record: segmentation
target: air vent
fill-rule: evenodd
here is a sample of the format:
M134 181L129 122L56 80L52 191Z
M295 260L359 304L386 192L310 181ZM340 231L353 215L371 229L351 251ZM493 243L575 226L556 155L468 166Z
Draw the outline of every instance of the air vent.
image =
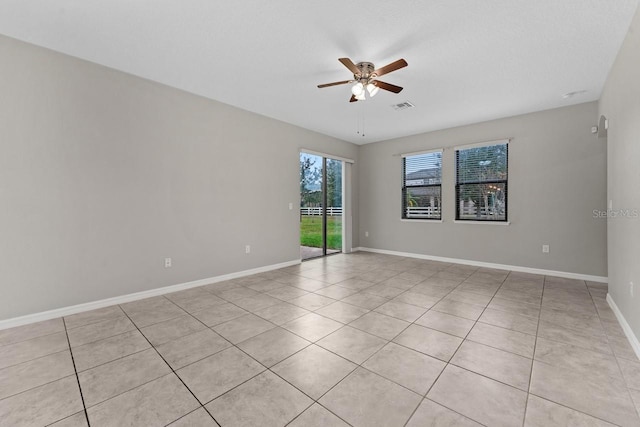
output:
M415 107L411 102L407 101L401 103L392 105L393 108L398 111L403 110L404 110Z

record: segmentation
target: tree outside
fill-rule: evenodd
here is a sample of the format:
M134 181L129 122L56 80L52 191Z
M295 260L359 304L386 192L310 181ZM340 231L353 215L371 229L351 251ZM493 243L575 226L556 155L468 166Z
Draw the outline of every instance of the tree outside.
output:
M311 207L322 207L322 157L301 152L300 159L300 208ZM326 175L327 207L342 207L342 161L327 159L326 164ZM305 215L301 215L301 246L322 247L322 215ZM327 216L327 248L340 250L342 246L342 217L338 215Z
M327 164L327 200L328 206L335 207L342 207L342 162L337 160L327 159L326 166Z
M300 193L301 207L312 206L317 206L317 204L321 203L321 185L322 173L321 169L322 161L318 156L313 156L301 154L300 159ZM320 159L319 165L317 165L318 159Z
M462 207L468 209L458 213L461 219L483 219L506 220L506 184L508 169L508 147L506 143L496 145L457 150L456 154L457 158L457 187L458 211Z

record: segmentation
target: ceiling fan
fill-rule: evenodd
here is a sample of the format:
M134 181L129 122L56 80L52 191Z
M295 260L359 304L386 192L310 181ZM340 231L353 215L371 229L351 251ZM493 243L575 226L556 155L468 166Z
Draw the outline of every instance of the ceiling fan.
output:
M370 97L376 96L380 88L394 93L398 93L404 89L402 87L376 80L380 76L381 76L405 67L409 64L402 58L376 70L373 63L369 62L360 62L355 64L348 58L339 58L339 61L353 73L353 80L348 80L318 85L318 88L322 88L357 82L352 88L352 95L349 102L355 102L359 100L366 100L365 92L368 92Z

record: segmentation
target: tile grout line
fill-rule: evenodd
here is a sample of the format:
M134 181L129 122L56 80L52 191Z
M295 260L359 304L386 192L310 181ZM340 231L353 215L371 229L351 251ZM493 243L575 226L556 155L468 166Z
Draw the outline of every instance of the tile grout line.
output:
M522 357L524 356L483 343L477 342L469 339L468 336L476 325L479 323L485 324L514 332L520 332L508 328L504 328L500 326L490 324L480 321L480 319L486 310L506 281L511 272L511 270L500 283L500 285L492 295L490 300L485 306L482 312L474 322L474 326L467 333L463 339L463 341L458 348L450 360L454 357L457 352L464 342L468 340L472 342L502 351L511 354ZM454 364L449 361L446 366L452 365L464 370L500 383L518 390L520 389L511 385L485 375ZM466 282L473 274L466 279L453 289L450 293ZM488 296L484 294L478 294L482 295Z
M593 304L596 308L596 312L598 317L598 321L605 332L605 337L610 348L619 370L624 385L627 392L627 395L636 411L636 414L640 420L640 408L636 405L632 395L620 363L619 359L614 350L609 339L609 335L603 325L601 317L594 300L593 301L593 296L590 291L588 285L587 287L588 291Z
M233 305L245 311L247 313L232 319L231 319L225 322L222 322L217 325L210 327L205 324L199 319L189 313L189 314L201 323L206 327L230 343L231 346L227 348L228 349L231 348L235 348L245 354L250 358L253 360L256 360L256 362L266 368L255 375L249 378L226 391L218 396L217 396L209 401L201 405L210 415L216 422L217 424L217 421L205 406L206 405L223 396L255 378L260 375L267 371L271 372L279 378L281 379L294 388L299 391L312 400L313 403L298 415L296 418L300 415L315 403L317 403L321 406L318 401L314 399L310 396L309 396L301 390L299 389L294 385L290 383L279 375L273 371L272 371L270 367L267 367L255 359L250 355L247 353L236 344L235 344L220 334L216 332L213 328L215 326L229 322L250 314L260 318L264 320L269 323L274 324L275 328L270 329L254 336L252 337L247 338L247 340L254 338L273 329L278 328L280 328L289 332L309 342L310 344L302 349L299 350L293 354L282 360L284 360L293 356L298 353L302 351L308 347L316 344L312 341L310 341L305 338L298 335L284 328L283 329L281 325L278 325L272 322L267 319L261 317L252 312L245 309L237 305L231 301L225 299L219 296L214 294L216 296L224 300L228 303ZM193 394L191 391L177 374L176 375L183 383L188 390ZM243 288L248 288L249 285L238 284ZM209 355L205 357L199 360L199 361L204 359L213 355ZM193 364L193 363L197 363L198 361L197 361L185 366L189 366ZM260 292L261 295L267 294L264 292ZM198 402L200 402L195 395L194 396ZM285 302L289 303L287 301L281 300L281 302ZM226 349L224 349L219 352L213 354L217 354ZM344 326L347 326L343 324L340 329ZM312 311L308 312L311 313L315 313ZM330 332L332 333L326 334L329 335L334 332ZM151 343L149 344L153 347ZM284 285L287 286L291 286L289 285ZM269 307L265 307L263 308L267 308ZM289 421L292 422L293 420ZM325 337L320 338L321 339ZM181 369L185 367L180 368ZM313 280L315 279L310 279ZM300 289L302 288L297 288ZM262 309L257 309L260 310ZM170 368L173 370L171 367Z
M63 324L65 328L65 333L73 365L77 383L80 395L84 413L87 424L90 427L92 423L90 423L86 406L84 398L81 384L80 384L78 371L76 367L75 360L69 338L65 320L63 316L62 318Z
M275 372L271 370L272 367L285 360L291 357L292 357L305 349L313 345L318 345L315 342L307 340L307 339L300 336L280 326L276 325L276 328L280 328L289 332L309 342L310 344L292 354L288 356L284 359L275 364L270 367L265 366L265 365L258 361L249 354L247 353L236 344L234 344L226 339L222 335L218 334L219 335L226 340L231 344L231 347L226 348L228 349L231 348L235 348L245 354L250 358L255 361L259 364L266 368L255 375L245 380L238 384L221 394L210 400L204 404L202 404L202 407L209 413L208 409L204 406L234 390L246 383L252 380L258 376L268 371L275 375L282 380L312 400L312 404L305 408L301 413L297 415L294 419L301 415L305 411L314 404L316 403L324 408L330 412L328 409L321 405L318 401L319 399L317 400L310 396L293 384L291 383L287 380L279 375ZM263 332L252 337L248 338L242 342L252 339L262 334L270 331L275 328L271 329ZM256 315L254 313L248 312L248 314L252 314ZM268 322L270 322L266 319L263 319ZM288 423L293 422L293 419ZM344 377L346 378L349 374L348 374ZM331 334L332 332L328 334L327 335L327 336ZM204 357L210 357L211 355ZM343 357L338 355L340 357L344 359ZM219 352L218 353L214 353L214 354L218 354ZM325 337L320 338L321 339ZM222 322L225 323L227 322ZM342 325L345 326L347 325ZM343 327L339 328L340 329ZM220 350L223 351L225 350ZM190 365L185 365L188 366Z
M307 314L313 313L325 318L336 322L342 324L339 328L321 337L314 341L311 341L306 338L299 335L294 332L282 327L280 324L276 326L286 331L309 342L310 344L290 355L279 361L266 369L306 396L313 401L313 403L293 419L286 424L288 425L301 415L309 408L315 404L317 404L347 424L352 425L342 418L320 403L319 400L325 395L332 389L340 383L352 373L360 366L352 361L336 353L317 344L321 340L349 325L316 313L315 311L311 311ZM356 367L339 380L336 384L326 391L316 399L306 393L295 385L291 383L285 378L281 376L276 372L270 369L282 362L292 357L310 347L314 345L346 361L357 366ZM373 336L378 337L368 333L369 332L361 331ZM317 309L318 311L324 307L321 307ZM293 321L299 319L298 318L290 320ZM370 309L369 312L373 312ZM359 318L363 316L357 317ZM247 356L251 357L250 355ZM302 317L306 315L301 316Z
M524 427L525 425L528 408L528 405L531 393L531 386L533 375L533 369L538 338L538 333L542 315L542 308L544 301L544 293L546 285L546 276L544 276L543 280L541 297L540 304L540 312L537 323L536 328L536 333L534 342L534 346L531 363L531 368L529 374L529 380L527 392L527 398L525 402L525 410L523 416L522 426Z
M208 414L208 412L205 407L201 405L201 406L181 416L177 419L164 426L165 427L170 427L172 423L173 424L183 419L201 409L204 409ZM214 418L214 422L219 426L219 425Z
M554 401L547 397L536 394L529 391L528 395L532 395L544 400L578 413L586 416L592 418L602 421L606 423L613 424L613 422L604 419L599 416L593 415L566 405L560 402ZM547 362L539 361L537 362L550 366L554 366ZM546 278L549 276L545 276L545 280L543 283L543 295L544 293L544 289L546 285ZM538 325L543 320L539 319ZM538 336L536 333L536 345ZM601 316L598 315L599 321ZM527 408L528 406L528 399L527 401ZM568 329L574 329L572 328L565 328ZM632 405L633 403L632 399L631 401ZM533 372L533 365L532 370ZM542 304L541 307L542 310ZM554 341L556 340L551 340ZM558 342L560 341L555 341ZM535 346L534 349L535 351ZM535 352L534 355L535 357ZM623 381L624 383L624 378ZM628 386L627 389L628 391ZM526 416L526 411L525 414Z
M10 365L0 368L0 372L6 369L14 368L20 365L37 361L38 360L57 354L67 351L70 351L70 347L64 349L43 355L30 359L11 365ZM20 393L15 393L11 395L1 398L0 399L1 400L5 399L11 396L13 396ZM27 389L30 390L36 387L31 387L33 388ZM23 390L26 391L28 390Z
M303 414L310 408L314 405L317 404L320 406L325 407L316 402L315 400L311 399L312 401L310 405L306 407L298 414L292 419L284 424L285 427L288 426Z
M144 349L137 351L131 353L123 356L117 357L113 359L108 361L91 367L83 370L78 373L83 373L108 364L112 362L118 361L130 356L138 354L143 352L149 350L149 348L144 348Z
M182 369L187 366L191 365L207 358L213 355L221 352L231 348L234 348L243 353L253 360L255 360L259 364L266 368L255 375L245 380L221 394L210 400L205 403L201 403L200 401L185 383L182 379L169 364L153 345L150 341L149 343L169 367L176 376L185 386L194 397L198 403L200 403L202 408L211 416L218 425L220 425L215 418L208 409L206 405L221 397L234 390L246 383L250 381L268 371L280 378L284 381L291 386L295 388L308 397L312 400L312 404L308 407L303 410L296 418L314 404L318 402L310 396L309 396L301 390L300 390L294 385L290 383L285 379L281 377L276 373L271 370L271 368L266 366L258 361L249 354L247 353L236 344L235 344L222 335L218 333L199 319L192 315L191 313L187 312L188 314L202 324L208 329L220 336L230 344L230 347L219 351L211 355L206 356L199 360L184 366L179 369ZM231 301L225 300L226 302L231 304L246 311L246 314L241 315L234 319L230 319L229 322L247 315L250 314L259 317L264 320L276 326L274 328L270 329L254 336L250 337L243 341L243 342L270 331L276 328L280 328L286 330L280 326L272 322L267 319L262 318L254 313L243 308L238 306ZM291 357L296 354L310 346L316 344L310 341L303 338L311 344L299 350L295 353L287 357ZM247 289L248 285L239 285ZM182 418L189 414L186 414L179 418ZM144 337L144 335L140 330L140 332ZM260 294L266 294L261 292ZM227 323L223 322L219 324ZM224 300L221 296L220 298ZM293 420L289 421L292 422Z
M1 350L4 346L5 347L22 343L36 339L47 337L53 335L64 332L66 332L62 330L58 331L41 335L34 336L26 339L8 343L0 345ZM21 325L24 326L28 326L31 324L26 324L28 325ZM20 326L15 327L18 328L22 326ZM49 319L52 320L56 320L54 319ZM11 329L13 328L9 328L7 329ZM2 331L1 329L0 332Z
M454 352L449 360L445 362L445 366L433 382L424 395L422 400L420 404L416 407L409 418L404 425L406 426L417 411L421 404L425 399L433 402L444 407L457 414L476 423L481 424L480 422L473 419L459 412L440 403L434 401L428 398L427 396L432 389L435 385L443 373L449 365L458 366L454 365L450 362L464 342L466 341L468 336L477 323L479 318L480 318L486 309L493 298L493 295L491 299L487 304L478 318L474 322L474 324L465 335L465 337L457 337L462 339L462 340ZM479 270L475 269L472 273L463 280L442 297L431 307L426 311L428 312L432 310L435 305L442 301L455 290L457 289L476 272ZM447 314L451 316L460 317L449 313L440 312L437 310L433 310L439 313ZM470 372L476 373L460 367L460 368ZM441 333L445 333L447 332L440 331L433 329ZM493 294L494 296L497 292L499 288ZM427 327L428 329L432 329L432 328ZM421 324L417 326L422 326Z
M125 314L134 325L138 331L145 339L158 355L164 362L169 368L173 374L185 387L193 397L200 406L204 408L214 421L219 425L220 425L214 417L209 412L199 400L191 390L184 382L182 379L175 371L172 367L160 353L157 349L149 340L133 321L122 307L120 307ZM140 385L126 392L136 389L141 386ZM185 414L178 418L179 419L189 414ZM176 421L177 419L170 422L170 424ZM154 381L158 379L158 378L151 380ZM196 318L189 314L191 317ZM148 384L150 381L144 384ZM112 396L111 399L116 396ZM124 394L121 393L117 395ZM205 327L207 326L203 324ZM196 410L198 409L200 408L196 408Z
M75 372L68 375L43 383L39 385L34 386L27 389L2 398L0 401L12 398L24 393L26 393L35 389L38 388L45 386L70 377L75 375ZM57 352L60 353L62 352ZM56 354L58 353L53 353Z
M450 290L436 301L430 308L426 309L425 313L424 313L412 322L407 322L410 324L390 340L385 340L388 342L384 346L375 352L371 355L364 361L357 366L383 378L409 391L421 395L414 391L380 374L370 370L362 365L373 357L385 347L390 343L395 343L393 344L398 345L426 356L445 363L445 369L449 362L445 362L440 359L418 351L405 346L399 343L392 341L403 332L411 326L414 325L425 327L425 328L434 330L441 333L445 333L445 332L419 325L415 323L420 317L424 316L427 312L431 311L433 307L443 300L451 293L461 285L466 279L465 279ZM442 271L446 271L448 267L435 272L430 276L426 276L425 279L415 284L409 289L404 289L402 293L399 294L395 297L390 299L384 298L389 300L387 302L391 301L395 298L407 292L409 292L416 286ZM425 399L429 391L433 386L444 370L444 368L438 375L431 386L424 395L420 396L422 397L421 401ZM324 393L326 394L344 380L344 378L326 392ZM373 287L391 278L396 277L392 276L386 279L381 282L372 284ZM418 405L414 410L411 415L407 421L408 423L411 418L420 405ZM386 302L370 310L369 312L375 312L375 310L386 303ZM358 329L362 332L375 336L366 331L361 330L352 326L352 328ZM343 357L335 353L330 350L324 349L340 357ZM367 287L363 289L357 292L366 292ZM451 334L446 334L459 338L459 337ZM398 272L396 276L402 273ZM346 327L350 324L345 324ZM376 312L376 313L383 314L383 313ZM396 317L390 316L388 316L394 318ZM424 308L423 306L419 308ZM447 312L443 314L448 314ZM398 320L403 320L402 318ZM461 342L460 346L463 343ZM437 312L437 310L433 310ZM465 415L459 414L463 416ZM393 286L394 285L388 285ZM397 288L400 289L402 288ZM420 306L415 306L418 307ZM320 347L323 348L325 347Z
M606 423L614 425L618 425L599 416L593 415L572 407L560 402L552 400L548 397L534 393L530 393L528 394L538 398L570 410L570 411L580 413L578 414L584 415L590 418L593 418ZM538 361L538 363L553 367L554 366L546 362Z
M425 399L428 392L433 386L444 370L444 368L438 375L434 381L431 386L424 395L421 395L401 384L367 368L363 366L366 362L372 358L377 354L390 343L393 343L400 346L427 356L435 359L436 360L443 361L439 359L434 357L423 353L400 344L393 342L393 338L394 339L411 326L415 324L415 321L431 310L431 308L441 301L455 289L458 287L456 286L444 295L435 303L420 316L412 322L408 322L409 324L404 329L394 336L391 340L387 340L383 338L360 329L353 326L350 327L358 330L362 332L385 340L388 342L368 357L360 364L356 364L357 368L352 371L339 381L330 388L318 398L318 401L325 395L329 393L333 389L336 387L357 369L360 368L365 370L373 374L381 377L392 383L420 396L421 396L421 401L412 412L405 424L406 425L417 410L424 399ZM401 293L396 296L396 297L410 291L412 289L419 284L429 279L432 276L428 276L422 281L416 284L410 288L405 290ZM319 347L337 356L349 361L352 363L354 362L338 354L334 352L319 345ZM358 319L369 313L374 312L376 309L390 301L394 299L392 298L390 299L386 298L385 299L389 300L384 303L374 308L369 310L369 312L362 315ZM350 324L343 324L343 326L337 330L332 332L327 335L328 336L349 325ZM395 276L390 277L378 283L374 283L369 287L375 286ZM367 288L363 288L356 293L362 292L366 293ZM317 342L326 337L325 336L316 341L315 346ZM445 368L449 363L445 361ZM395 317L389 316L390 317L395 319ZM439 271L435 273L433 275L437 274ZM459 414L463 417L465 415ZM400 272L395 275L401 274ZM377 314L382 314L381 312ZM421 326L420 324L416 326ZM441 330L437 332L442 332ZM441 271L445 270L440 270ZM351 322L356 320L356 319Z
M275 374L310 398L314 401L314 404L316 404L335 416L346 424L350 426L353 425L345 420L325 406L320 403L320 399L326 395L341 383L354 372L359 368L364 369L376 375L380 375L374 372L373 372L362 366L366 361L365 359L360 365L348 359L343 356L321 346L317 343L325 338L342 329L343 329L350 324L343 323L329 317L316 313L316 311L322 309L323 307L311 312L317 314L328 319L342 324L339 328L320 338L314 342L311 342L310 346L313 345L317 346L323 350L336 356L355 365L357 367L350 371L316 399L308 395L303 391L299 389L293 384L289 383L285 378L280 377L276 372L272 371ZM382 338L365 331L361 330L352 326L351 327L369 335L382 339ZM375 308L373 309L368 309L369 311L355 319L352 322L359 319L365 315L369 313L374 312ZM299 414L292 420L286 425L288 425L296 419L300 417L308 408ZM296 352L274 365L275 366L280 363L288 359L299 352ZM371 357L392 341L384 339L387 342L381 349L375 352ZM405 387L392 381L393 383L406 389L413 392ZM365 291L364 290L358 290L353 294ZM339 284L331 284L328 286L334 286ZM364 308L365 307L356 306L353 307ZM381 377L391 381L391 380L381 376ZM376 286L375 282L372 286ZM350 287L345 289L351 289ZM312 404L310 407L314 405Z
M312 345L315 345L320 348L338 357L356 365L356 367L348 373L335 384L327 390L321 395L316 399L308 395L293 384L289 383L285 378L283 378L275 372L268 368L268 370L272 372L280 378L310 398L316 403L320 406L334 415L346 423L350 425L351 424L347 422L340 417L329 409L322 405L319 401L322 397L326 395L333 389L345 380L349 376L359 368L361 368L375 375L377 375L413 393L416 391L411 390L400 384L368 369L362 365L368 360L393 341L391 340L387 340L381 337L379 337L366 331L361 330L352 326L351 327L359 331L367 334L387 341L383 346L371 355L366 359L362 363L358 364L336 353L317 344L321 340L337 332L345 327L350 325L335 320L317 313L315 312L323 308L322 306L316 310L311 312L320 316L336 322L341 323L341 326L337 329L331 332L315 341L311 341L311 344L304 348L307 348ZM386 302L372 309L368 309L369 311L361 316L353 320L352 322L364 316L365 315L375 311L375 309L382 305L386 303ZM288 359L298 353L304 350L303 348L297 352L289 356L284 359L273 365L274 366L283 361ZM400 332L396 336L398 335L408 328L414 322L412 322ZM306 340L307 339L299 335L295 334L295 332L289 331L295 335L300 337ZM356 290L358 291L355 293L364 292L366 288L361 290ZM304 413L303 411L295 417L294 420ZM371 286L375 286L380 283L372 283ZM328 286L333 286L339 284L328 284ZM365 307L355 306L354 307L363 308ZM401 294L406 292L409 290L405 290ZM395 319L393 316L388 316L391 317ZM341 301L340 299L335 301ZM348 278L344 280L349 280ZM350 287L346 289L351 289ZM385 298L386 299L390 300L391 299ZM305 411L308 409L306 407ZM288 329L282 328L286 330ZM415 408L419 407L419 405Z
M500 285L492 295L490 300L485 306L482 312L474 322L474 324L465 335L461 342L456 349L449 360L447 361L444 369L443 369L424 395L423 399L432 400L427 398L427 396L438 380L446 368L450 365L457 367L464 370L501 383L511 387L510 385L494 379L487 376L453 364L451 361L460 348L468 338L469 335L478 322L480 318L484 313L495 296L506 280L509 274L507 274L500 284ZM436 403L467 419L469 419L477 423L481 424L480 422L469 417L453 409L434 401ZM457 289L470 277L479 269L477 269L442 298L443 299L452 292ZM409 422L417 410L416 408L405 425ZM475 342L474 340L469 342ZM488 347L495 348L490 346Z
M611 421L609 421L598 416L592 415L582 411L573 408L562 403L557 402L552 400L547 397L541 396L537 394L533 393L529 393L529 394L538 398L562 407L585 416L610 424L614 426L620 426L617 424L615 424ZM544 363L543 361L539 363Z

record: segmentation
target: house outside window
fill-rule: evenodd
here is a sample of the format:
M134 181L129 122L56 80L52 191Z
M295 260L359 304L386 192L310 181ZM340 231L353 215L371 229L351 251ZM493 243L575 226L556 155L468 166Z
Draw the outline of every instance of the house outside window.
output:
M402 219L431 220L440 220L441 217L442 150L403 155L402 204Z

